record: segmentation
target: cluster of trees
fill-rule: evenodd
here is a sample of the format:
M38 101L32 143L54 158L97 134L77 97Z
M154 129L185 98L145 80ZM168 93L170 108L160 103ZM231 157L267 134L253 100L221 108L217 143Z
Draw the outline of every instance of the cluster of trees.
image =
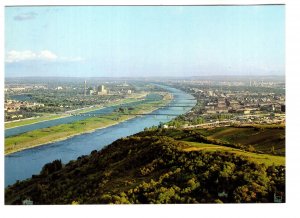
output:
M54 160L53 162L45 164L42 169L40 174L44 176L46 176L55 172L61 169L62 169L62 164L61 160Z
M156 172L163 171L157 179L151 179L146 182L144 181L128 190L117 195L106 193L102 199L103 203L206 203L214 203L229 202L233 203L248 202L273 202L274 192L279 191L284 192L285 170L283 166L276 167L274 166L268 167L249 162L249 160L228 153L214 152L216 153L193 152L181 152L177 149L183 145L167 138L160 138L155 142L162 146L160 154L164 154L140 169L140 174L146 178L152 175Z
M5 119L6 123L8 121L17 120L27 118L33 117L38 115L37 114L33 112L28 112L22 109L21 110L14 112L8 112L10 113L6 112L5 115Z
M27 197L31 198L35 204L70 204L74 202L81 204L92 204L96 203L105 204L112 203L116 204L131 203L210 203L267 202L273 202L275 192L285 192L285 166L267 166L254 163L243 157L231 153L221 152L189 151L183 150L187 145L183 142L177 141L169 137L152 135L148 136L137 135L127 138L120 139L100 151L93 151L90 155L80 157L75 161L71 161L63 167L60 161L56 161L43 167L41 174L30 179L19 183L7 188L5 192L5 198L6 204L17 204Z
M130 111L134 110L134 108L132 107L118 107L120 108L116 108L114 111L114 112L127 113Z
M202 115L202 113L203 113L201 109L202 107L198 105L196 105L192 110L192 111L183 115L178 116L170 121L169 120L168 125L176 127L180 127L186 124L191 125L195 125L207 123L211 121L211 120L216 121L221 121L232 118L234 115L229 113L215 114L206 115Z
M47 113L62 112L68 110L80 108L91 105L101 104L106 103L110 101L118 99L122 99L124 96L113 95L101 96L86 96L84 97L82 93L78 93L78 91L70 89L67 89L62 91L58 90L46 90L32 91L32 93L28 94L32 101L44 104L46 106L44 107L28 108L24 111L31 112L38 112Z

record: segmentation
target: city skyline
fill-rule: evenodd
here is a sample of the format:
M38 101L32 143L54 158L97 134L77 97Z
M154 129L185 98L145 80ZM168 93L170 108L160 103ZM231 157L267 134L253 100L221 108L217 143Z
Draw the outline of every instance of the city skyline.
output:
M284 75L285 43L284 23L285 6L281 5L259 6L108 6L26 7L6 7L5 12L5 77L40 76L110 77L202 76L207 75Z

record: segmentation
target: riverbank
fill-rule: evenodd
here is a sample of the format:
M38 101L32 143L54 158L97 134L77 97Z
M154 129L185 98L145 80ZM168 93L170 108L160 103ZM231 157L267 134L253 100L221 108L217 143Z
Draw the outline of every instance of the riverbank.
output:
M63 118L72 116L71 113L75 113L76 111L76 114L90 112L104 108L112 106L115 106L128 103L137 102L143 100L143 98L148 94L150 93L144 92L146 93L142 93L136 94L127 98L119 100L106 104L87 107L82 108L65 112L60 114L45 114L41 116L37 117L33 117L20 120L17 120L5 122L5 129L10 129L23 126L34 124L47 121Z
M185 107L181 108L172 106L182 105L186 104L188 99L194 98L192 96L180 90L170 87L162 87L173 96L173 100L168 105L157 110L152 114L164 114L160 116L150 115L138 116L125 122L110 127L104 128L88 134L82 134L65 140L28 149L4 156L5 164L4 163L5 169L4 168L5 176L5 187L13 184L18 180L20 181L29 178L33 175L39 174L42 168L45 164L57 159L62 161L63 163L67 163L72 160L76 160L80 156L89 154L94 150L100 150L111 143L120 138L124 138L142 131L146 128L150 128L158 125L162 122L168 122L177 115L181 115L189 111L193 107L189 108ZM169 116L166 114L173 114L173 116ZM193 101L194 104L197 101Z
M51 127L35 130L11 137L5 138L5 155L17 152L23 150L47 144L63 140L78 135L95 131L96 130L109 127L120 123L138 116L129 114L148 114L166 105L173 99L170 96L166 97L165 95L163 100L150 102L146 103L141 103L141 105L136 106L136 108L127 114L123 114L119 112L116 112L105 115L101 115L101 117L93 117L67 124L63 124Z
M47 114L47 115L35 117L24 119L16 121L12 121L8 122L5 123L5 130L6 130L18 127L34 124L42 122L47 121L58 119L66 117L69 117L70 115L52 114Z
M15 148L15 145L13 145L13 150L9 151L6 150L9 150L5 148L5 155L7 155L20 151L36 147L41 146L52 143L65 140L72 137L83 134L91 133L97 130L106 128L111 126L116 125L127 120L134 118L135 117L130 117L132 118L125 119L121 121L117 122L111 122L98 128L93 128L85 130L82 132L77 133L63 132L63 136L60 137L59 134L53 134L53 135L46 138L44 138L40 139L41 143L37 143L39 141L38 140L30 142L26 142L26 141L22 144L19 145L22 147L18 148ZM65 125L69 125L67 124L62 124ZM30 132L33 133L33 132L35 131ZM23 136L26 137L26 135ZM61 126L63 125L58 125Z

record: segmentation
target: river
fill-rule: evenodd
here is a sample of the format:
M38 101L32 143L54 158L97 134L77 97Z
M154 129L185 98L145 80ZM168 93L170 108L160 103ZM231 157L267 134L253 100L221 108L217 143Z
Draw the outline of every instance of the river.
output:
M159 115L154 114L174 114L179 115L188 111L193 107L172 107L172 105L195 105L197 100L190 100L194 97L184 92L174 88L166 87L169 92L173 94L173 99L168 107L162 108L152 112L153 115L140 116L106 128L97 130L91 133L82 134L62 141L51 143L41 146L25 150L8 155L5 156L5 187L14 183L18 180L23 180L30 177L34 174L38 174L41 170L42 166L56 159L61 159L64 164L82 155L90 154L91 151L101 149L105 146L122 137L124 137L143 131L145 127L150 127L154 125L157 125L161 122L167 122L175 116Z
M71 123L76 121L83 120L89 118L88 116L69 116L67 117L45 121L23 126L11 128L5 130L5 137L13 136L27 132L39 129L44 128L55 126L57 125ZM114 106L111 106L95 110L91 112L82 113L82 115L89 114L104 114L111 113L117 108L122 107L120 106L127 107L134 107L135 105L143 103L152 99L154 94L148 94L144 100L143 100L130 103L125 103Z

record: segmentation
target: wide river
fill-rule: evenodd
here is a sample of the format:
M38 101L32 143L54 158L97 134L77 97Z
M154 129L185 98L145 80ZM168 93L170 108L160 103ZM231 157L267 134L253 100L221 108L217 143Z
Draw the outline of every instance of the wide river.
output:
M56 159L61 159L64 164L82 155L90 154L91 151L101 149L105 146L122 137L124 137L143 131L145 127L150 127L154 125L158 125L161 122L166 122L175 117L173 116L168 116L164 114L179 115L187 112L193 107L189 105L195 105L196 101L193 96L175 88L165 87L169 92L173 94L173 99L169 106L171 107L166 107L156 110L149 115L141 116L132 119L106 128L97 130L93 132L72 137L65 140L25 150L8 155L5 156L5 187L14 183L18 180L23 180L30 177L34 174L39 174L43 166L47 163L51 162ZM191 107L177 107L180 105L188 105ZM28 126L29 130L31 128L29 124ZM155 115L157 114L162 114L164 115Z
M28 125L12 128L5 130L5 137L13 136L30 131L36 130L38 129L50 127L58 125L63 124L71 123L76 121L83 120L88 118L88 116L70 116L62 118L46 121L40 122ZM134 107L135 105L140 104L144 102L151 101L151 100L155 94L148 94L144 100L136 101L138 102L125 103L114 106L111 106L95 110L91 112L82 113L82 115L89 114L105 114L112 113L115 109L120 107L121 106L126 107L126 106L130 107Z

